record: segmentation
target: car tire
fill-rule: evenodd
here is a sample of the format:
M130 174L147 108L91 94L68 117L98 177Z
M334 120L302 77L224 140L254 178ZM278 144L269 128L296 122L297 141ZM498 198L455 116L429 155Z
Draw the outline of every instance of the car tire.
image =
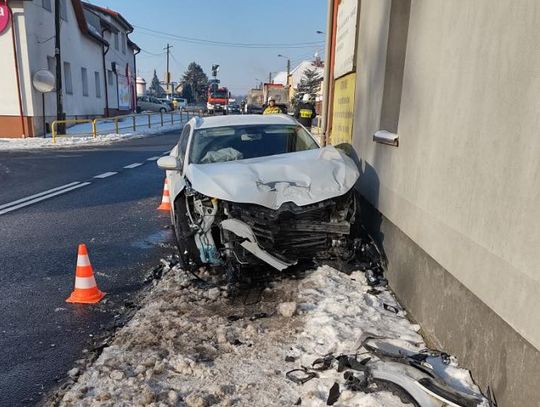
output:
M159 111L161 113L166 113L167 111L168 110L164 108L160 108Z
M184 194L180 194L175 201L174 221L173 228L174 226L175 237L182 267L186 269L193 266L201 266L202 264L200 257L199 251L196 245L191 228L189 226L187 212L186 202Z

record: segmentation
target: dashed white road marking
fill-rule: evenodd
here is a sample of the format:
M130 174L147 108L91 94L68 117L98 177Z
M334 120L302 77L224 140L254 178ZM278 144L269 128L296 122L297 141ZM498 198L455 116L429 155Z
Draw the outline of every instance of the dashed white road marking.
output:
M127 165L122 168L129 169L135 168L142 165L143 165L143 163L132 163L134 164Z
M91 182L87 182L79 183L77 181L76 185L68 184L73 186L56 191L40 197L30 200L14 206L12 206L6 209L0 210L0 215L2 215L21 208L27 206L31 205L35 203L40 202L45 200L68 192L77 189L84 187L91 184Z
M100 174L93 177L94 178L102 179L118 174L118 172L105 172L107 173Z
M161 157L159 156L153 156L155 157L151 157L146 160L147 161L156 161Z
M29 196L1 205L0 206L0 210L9 207L41 196L66 188L70 187L74 185L79 184L79 182L73 182L68 184L47 190L33 195Z

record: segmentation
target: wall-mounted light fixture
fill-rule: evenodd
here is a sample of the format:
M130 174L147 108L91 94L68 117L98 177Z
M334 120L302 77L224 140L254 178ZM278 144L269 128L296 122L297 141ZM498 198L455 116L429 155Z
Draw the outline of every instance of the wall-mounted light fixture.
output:
M399 143L399 138L398 134L392 133L385 130L377 130L373 136L373 141L379 143L393 146L398 147Z

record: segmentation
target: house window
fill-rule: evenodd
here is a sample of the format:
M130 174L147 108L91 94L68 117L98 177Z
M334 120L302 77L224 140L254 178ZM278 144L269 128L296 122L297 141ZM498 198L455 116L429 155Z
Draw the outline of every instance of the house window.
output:
M122 50L123 54L126 54L126 34L124 33L120 34L122 35Z
M108 76L108 85L109 87L113 87L114 82L114 78L112 70L108 70L107 72Z
M114 41L115 49L118 50L119 50L119 38L118 33L114 33Z
M47 10L50 11L52 11L51 2L51 0L42 0L42 7Z
M101 98L101 86L100 77L100 73L96 71L94 74L95 78L95 90L96 96L97 98Z
M83 67L84 68L81 68L82 89L83 96L88 96L88 78L87 69Z
M71 67L70 63L66 62L64 62L64 72L65 90L66 94L73 94L73 87L72 82Z
M67 21L67 5L66 0L60 0L60 17L65 21Z
M389 30L388 34L386 62L383 92L383 98L379 128L397 134L399 121L403 86L404 68L407 44L407 39L410 16L411 0L392 0L390 8Z

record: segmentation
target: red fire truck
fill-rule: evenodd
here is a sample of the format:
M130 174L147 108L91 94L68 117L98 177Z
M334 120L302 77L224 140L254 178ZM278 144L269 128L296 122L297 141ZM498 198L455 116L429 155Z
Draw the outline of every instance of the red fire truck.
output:
M227 107L229 103L230 94L227 88L219 86L220 81L215 77L209 81L207 100L207 107L208 113L212 114L219 113L223 114L227 114Z

